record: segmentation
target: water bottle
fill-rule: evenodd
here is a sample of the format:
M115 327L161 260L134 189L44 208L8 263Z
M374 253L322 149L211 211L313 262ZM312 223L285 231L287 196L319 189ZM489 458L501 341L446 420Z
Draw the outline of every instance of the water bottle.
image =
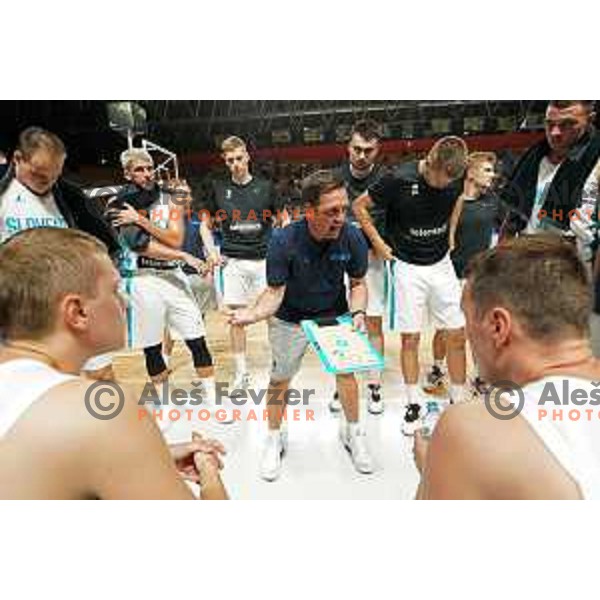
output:
M435 426L441 415L442 410L438 401L428 401L425 406L426 413L422 421L421 433L423 437L430 438L432 437Z

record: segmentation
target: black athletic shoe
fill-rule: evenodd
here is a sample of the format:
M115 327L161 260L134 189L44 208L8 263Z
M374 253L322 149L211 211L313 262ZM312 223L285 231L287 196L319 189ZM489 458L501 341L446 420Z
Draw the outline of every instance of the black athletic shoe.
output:
M341 412L342 408L341 402L339 398L339 394L336 390L333 397L329 403L329 408L330 412L334 414L339 414L337 413Z
M377 384L368 384L368 411L372 414L379 414L383 413L384 408L384 404L381 393L381 385Z
M422 424L421 417L421 405L414 403L412 403L407 405L402 426L402 431L405 436L413 436L416 431L421 428Z

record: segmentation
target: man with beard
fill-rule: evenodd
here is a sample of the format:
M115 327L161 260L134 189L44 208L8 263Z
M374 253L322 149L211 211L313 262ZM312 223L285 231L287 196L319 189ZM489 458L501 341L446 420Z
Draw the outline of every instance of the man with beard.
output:
M504 225L505 234L514 235L522 232L533 233L544 230L566 233L573 230L581 237L585 235L579 226L588 223L597 199L586 193L586 189L593 185L595 168L600 159L600 135L593 126L595 115L593 101L574 100L550 101L546 111L545 128L546 138L532 147L521 157L515 168L509 182L502 191L502 199L511 211ZM573 212L576 208L581 210L577 218Z
M380 179L383 169L377 161L380 151L381 132L378 124L372 120L363 120L356 122L352 128L348 145L348 160L337 170L343 179L350 204ZM385 309L385 262L376 256L372 249L369 249L369 265L366 278L368 297L366 320L369 339L375 348L383 355L384 351L383 317ZM382 371L372 371L367 374L368 409L371 414L379 414L383 412ZM383 236L385 229L384 211L376 208L372 214L376 228ZM332 412L340 412L341 406L337 391L329 405ZM360 226L351 210L347 220L359 228ZM370 241L366 238L369 245Z
M165 329L173 329L186 344L192 355L194 366L200 379L202 396L214 401L215 395L214 370L212 357L206 343L204 323L187 279L178 262L182 261L202 272L205 263L180 249L184 238L184 208L186 200L166 193L154 182L154 162L147 151L134 147L122 153L121 158L125 178L130 182L109 206L114 226L123 229L123 238L137 254L137 269L132 282L133 324L129 323L134 339L133 346L143 347L148 375L157 388L161 389L170 375L163 356L162 346ZM171 423L162 421L166 427Z

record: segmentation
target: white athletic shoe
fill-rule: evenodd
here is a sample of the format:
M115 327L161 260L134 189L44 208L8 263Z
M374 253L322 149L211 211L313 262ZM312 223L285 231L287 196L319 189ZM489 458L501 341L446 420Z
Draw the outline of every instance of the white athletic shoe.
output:
M279 431L276 435L270 432L265 442L261 459L260 468L260 476L265 480L271 482L276 480L279 476L281 472L282 462L282 458L285 453L287 445L287 435Z
M250 388L251 386L250 374L246 372L244 373L237 373L232 384L232 390L245 390Z
M331 413L335 414L340 413L342 409L342 405L340 400L339 397L339 393L336 391L333 396L329 403L329 409Z
M345 448L349 453L352 461L356 470L363 474L370 474L374 470L371 456L366 443L366 435L364 431L359 429L351 433L348 425L340 427L340 438Z

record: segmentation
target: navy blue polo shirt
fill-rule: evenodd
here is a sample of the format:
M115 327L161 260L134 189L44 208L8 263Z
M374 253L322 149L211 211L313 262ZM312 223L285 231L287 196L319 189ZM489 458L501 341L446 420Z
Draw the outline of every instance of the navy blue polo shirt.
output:
M327 318L336 317L348 312L347 296L344 275L357 279L365 277L368 265L368 249L362 232L355 227L345 223L337 239L323 242L316 241L310 234L306 220L301 220L282 229L274 230L268 249L267 260L267 284L273 287L285 285L286 289L282 303L275 316L285 321L297 323L304 319Z

